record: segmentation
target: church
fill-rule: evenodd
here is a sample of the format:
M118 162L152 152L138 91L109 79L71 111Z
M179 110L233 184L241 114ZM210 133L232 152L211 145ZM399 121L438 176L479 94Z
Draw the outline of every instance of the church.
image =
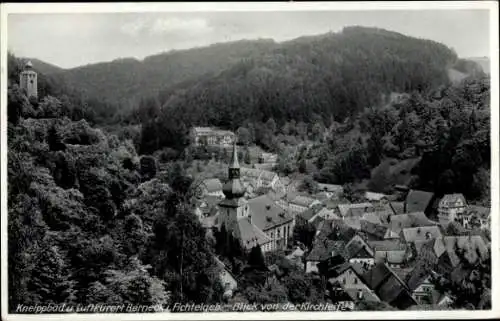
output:
M219 212L217 220L220 228L223 224L226 229L239 239L243 248L249 250L255 246L259 245L263 252L273 251L280 249L284 249L288 246L288 242L292 235L293 221L293 217L279 206L271 199L265 195L260 196L256 198L248 200L244 199L245 189L240 177L240 169L236 144L234 142L231 163L228 170L228 180L223 187L223 192L226 198L219 203Z

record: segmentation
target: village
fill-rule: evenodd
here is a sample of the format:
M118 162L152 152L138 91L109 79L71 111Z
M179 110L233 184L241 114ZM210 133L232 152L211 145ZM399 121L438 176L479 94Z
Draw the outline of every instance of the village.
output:
M326 281L325 296L330 302L355 307L361 304L365 305L384 303L396 309L407 309L417 306L431 306L446 309L457 298L448 290L438 284L465 279L473 281L478 279L477 266L490 258L490 208L469 204L462 194L450 194L439 197L430 191L415 190L404 186L394 186L395 193L391 195L366 191L359 201L351 202L344 196L344 186L318 183L315 193L299 191L300 180L279 175L274 170L279 155L261 152L257 164L242 166L235 133L206 127L192 128L191 137L193 146L217 146L231 150L231 162L224 164L227 174L226 180L215 177L204 177L199 182L198 196L194 205L194 212L210 237L223 226L234 236L247 251L258 245L264 255L275 252L284 253L284 260L300 269L305 274L317 275ZM230 300L238 290L238 279L222 261L216 258L220 268L220 278L226 300ZM280 267L273 264L266 268L279 275Z

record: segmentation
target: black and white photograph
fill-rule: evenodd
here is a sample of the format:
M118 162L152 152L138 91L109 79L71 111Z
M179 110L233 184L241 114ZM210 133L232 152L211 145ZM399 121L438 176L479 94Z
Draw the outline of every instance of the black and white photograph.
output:
M498 127L498 2L412 2L267 3L49 4L2 4L1 198L2 210L2 318L15 321L24 317L92 318L99 317L154 319L274 319L340 318L373 319L396 315L400 318L500 316L498 293L499 214Z

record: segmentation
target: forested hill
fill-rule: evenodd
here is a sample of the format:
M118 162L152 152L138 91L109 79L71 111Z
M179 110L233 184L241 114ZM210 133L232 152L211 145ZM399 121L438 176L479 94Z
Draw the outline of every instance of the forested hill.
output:
M129 58L100 63L60 71L51 75L60 77L69 88L76 88L89 98L98 99L111 103L138 102L141 97L147 97L155 95L159 89L207 73L216 73L228 67L233 63L247 57L257 56L274 48L277 44L272 40L261 40L247 41L247 40L216 44L210 46L185 50L172 51L147 57L143 60Z
M167 108L169 115L173 109L185 116L184 122L235 128L245 120L264 121L272 116L277 121L293 119L307 122L318 116L325 120L330 118L341 119L355 114L365 108L378 105L392 92L424 91L448 83L448 71L458 60L456 54L444 45L428 40L417 39L381 29L358 27L347 27L342 32L301 38L283 43L269 54L242 61L214 77L195 80L176 88L167 88L160 96L160 100Z

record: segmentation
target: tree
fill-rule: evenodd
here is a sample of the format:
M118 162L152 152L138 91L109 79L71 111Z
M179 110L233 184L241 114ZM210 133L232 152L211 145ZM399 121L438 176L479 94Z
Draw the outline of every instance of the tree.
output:
M312 248L312 246L314 239L316 231L313 225L307 222L303 223L305 224L297 224L294 229L293 232L293 236L294 240L300 242L306 246L308 248Z
M318 183L310 176L306 176L303 180L301 186L301 190L307 191L310 194L315 194L318 190Z
M269 131L271 135L274 135L276 132L277 128L275 120L273 118L269 118L266 123L265 125L266 127Z
M265 260L261 249L259 245L253 246L249 254L248 261L248 265L252 267L261 269L266 267Z
M300 159L298 169L300 173L307 173L307 162L305 158L306 157L304 157Z
M58 246L50 244L50 241L46 240L44 245L38 255L36 261L36 268L34 268L30 279L28 283L28 290L31 294L29 300L31 304L52 304L69 303L74 302L75 298L74 294L73 283L70 279L70 276L67 263L65 262L65 258Z
M148 271L149 266L145 265L136 257L131 257L125 270L123 271L110 269L105 272L106 279L105 284L106 288L110 289L112 294L118 296L122 304L133 304L166 306L169 302L169 293L165 292L164 282L155 277L150 276Z
M239 127L237 130L238 142L239 144L247 146L251 143L251 134L249 130L245 127Z
M157 168L156 160L154 157L150 156L142 156L140 160L140 171L142 178L143 182L151 179L155 177L156 176Z

